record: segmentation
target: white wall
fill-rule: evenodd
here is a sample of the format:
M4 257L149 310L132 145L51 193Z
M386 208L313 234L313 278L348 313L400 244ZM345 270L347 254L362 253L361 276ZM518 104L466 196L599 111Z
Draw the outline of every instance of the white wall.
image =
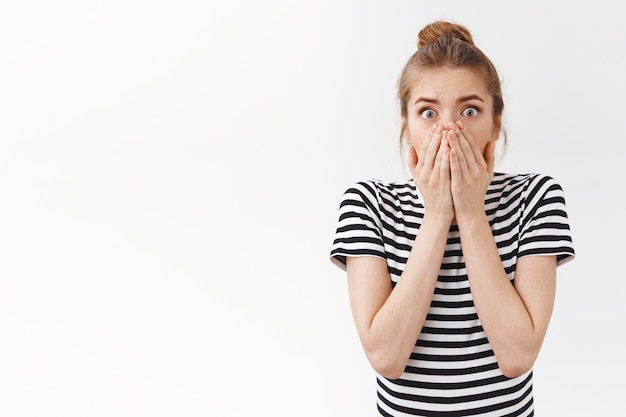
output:
M535 401L538 415L611 415L626 387L622 374L626 372L621 337L626 310L621 298L626 288L621 267L624 228L622 198L625 169L622 150L626 89L625 27L615 2L390 1L242 2L170 1L39 1L4 2L0 8L0 372L0 416L223 416L374 416L375 384L351 321L344 274L327 260L341 194L353 181L375 177L391 181L405 177L397 145L398 125L395 83L404 63L414 50L418 29L438 17L448 18L469 26L477 43L492 59L503 77L510 147L498 170L518 172L537 171L554 175L565 189L578 259L559 269L558 297L552 324L535 369Z

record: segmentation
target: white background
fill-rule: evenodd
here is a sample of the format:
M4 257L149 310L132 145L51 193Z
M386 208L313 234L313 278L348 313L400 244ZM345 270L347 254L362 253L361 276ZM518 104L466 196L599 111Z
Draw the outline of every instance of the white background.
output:
M405 61L414 51L418 30L436 18L447 18L468 26L478 46L492 58L503 80L509 147L498 171L541 172L554 176L564 188L578 258L559 269L557 301L551 327L535 368L535 402L538 416L614 415L626 387L622 336L625 316L623 259L624 123L626 88L625 26L616 2L388 1L235 1L4 1L0 7L0 416L349 416L374 416L375 380L362 352L350 315L344 274L328 260L341 194L353 181L372 178L399 180L406 176L398 145L398 112L394 86Z

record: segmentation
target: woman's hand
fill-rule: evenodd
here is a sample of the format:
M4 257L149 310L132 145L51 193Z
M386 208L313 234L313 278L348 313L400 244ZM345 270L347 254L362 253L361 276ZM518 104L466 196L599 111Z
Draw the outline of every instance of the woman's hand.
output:
M450 164L450 151L446 131L442 125L434 125L422 143L418 154L412 145L409 151L409 165L413 179L424 199L425 212L428 217L437 216L450 224L454 216L454 209L451 191Z
M493 178L494 172L494 153L495 145L493 141L488 142L483 154L477 146L470 132L464 128L460 121L448 126L447 137L450 148L450 161L451 191L457 223L465 218L477 218L474 216L485 216L484 208L486 192Z

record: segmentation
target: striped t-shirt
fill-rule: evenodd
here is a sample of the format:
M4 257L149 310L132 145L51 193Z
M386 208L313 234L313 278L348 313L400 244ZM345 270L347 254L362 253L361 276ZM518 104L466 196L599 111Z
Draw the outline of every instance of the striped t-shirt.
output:
M444 256L427 318L402 376L394 381L377 374L378 410L381 416L533 416L532 370L516 378L506 378L500 370L473 303L461 248L458 228L452 224L449 232ZM513 284L517 259L524 256L555 255L559 266L574 257L574 253L562 187L549 176L535 174L515 175L496 173L486 193L485 208L504 268ZM386 260L393 286L399 280L424 215L423 201L413 181L389 183L374 180L356 183L345 192L340 207L339 219L331 253L331 260L344 270L347 256L375 256Z

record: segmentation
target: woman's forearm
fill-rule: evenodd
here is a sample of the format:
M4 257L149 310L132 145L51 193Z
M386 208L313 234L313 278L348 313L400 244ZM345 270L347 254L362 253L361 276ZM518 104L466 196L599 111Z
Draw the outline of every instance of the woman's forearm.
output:
M449 224L438 221L430 221L425 218L416 238L408 259L399 281L374 316L363 340L364 347L370 361L378 372L390 378L397 378L402 374L425 321L431 302L446 246Z
M536 358L545 334L545 328L534 325L531 314L505 272L487 217L483 215L469 217L458 222L462 249L473 299L477 312L502 372L508 376L515 376L523 373L530 369Z

